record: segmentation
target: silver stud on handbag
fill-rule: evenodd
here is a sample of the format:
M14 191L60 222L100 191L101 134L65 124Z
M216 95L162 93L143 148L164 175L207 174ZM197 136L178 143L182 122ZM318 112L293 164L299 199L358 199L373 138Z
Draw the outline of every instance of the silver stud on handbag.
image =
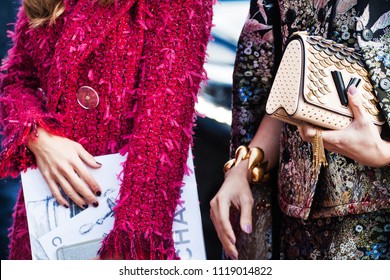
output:
M364 98L363 103L375 124L381 125L385 122L378 108L378 102L374 94L367 72L364 68L361 56L355 53L353 49L318 36L310 36L305 32L296 32L290 39L285 50L266 104L266 112L273 117L298 126L304 122L328 129L341 129L349 125L354 118L348 105L347 90L350 85L355 85Z

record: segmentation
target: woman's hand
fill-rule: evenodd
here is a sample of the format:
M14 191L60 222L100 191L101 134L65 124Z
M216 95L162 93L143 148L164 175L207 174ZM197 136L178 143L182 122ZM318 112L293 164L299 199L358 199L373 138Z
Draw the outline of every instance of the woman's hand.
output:
M239 165L232 168L226 173L225 180L219 191L211 201L210 204L211 208L210 212L210 216L225 252L231 259L238 259L238 252L235 245L236 239L230 220L230 208L234 207L240 211L240 226L242 230L248 234L252 232L252 216L253 198L247 178L247 160L241 161Z
M323 131L322 134L325 149L344 155L364 165L374 167L381 167L390 164L390 143L382 139L378 128L370 119L369 113L366 110L362 103L362 97L355 87L350 87L348 97L350 106L354 116L354 120L346 129L327 131ZM308 124L306 124L298 128L303 141L312 142L316 131L314 127Z
M100 196L101 192L100 186L95 180L87 169L85 164L93 168L98 168L102 165L97 163L91 154L90 154L78 143L63 137L52 135L42 128L38 128L38 137L30 137L28 144L28 148L32 151L35 156L37 165L48 185L56 201L65 207L69 207L69 203L64 197L60 189L73 201L82 208L87 208L89 204L98 207L98 202L95 196Z
M248 160L242 160L239 164L228 171L225 176L225 180L220 189L210 203L211 208L210 212L210 216L225 252L232 259L238 259L238 252L235 245L236 239L230 220L230 209L233 207L240 211L240 229L249 234L252 232L252 210L254 203L253 197L247 177L248 167ZM263 119L248 148L261 147L265 154L264 162L268 162L268 171L277 165L279 152L279 140L283 122L266 115Z

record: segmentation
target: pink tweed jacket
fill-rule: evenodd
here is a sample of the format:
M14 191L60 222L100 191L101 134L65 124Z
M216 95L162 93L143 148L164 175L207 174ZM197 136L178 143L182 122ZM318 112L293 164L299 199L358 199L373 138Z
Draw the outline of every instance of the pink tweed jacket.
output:
M27 136L39 126L55 134L64 136L77 141L95 156L119 152L128 154L123 170L123 179L120 191L120 198L115 209L115 223L113 229L103 242L100 254L102 258L149 259L177 259L172 238L172 228L173 214L179 201L183 175L187 171L186 160L192 139L194 122L194 108L200 83L205 77L203 66L206 48L210 34L212 15L212 0L185 0L181 1L159 0L119 0L109 7L102 7L93 0L65 0L65 11L54 25L30 29L23 8L19 13L15 31L11 35L15 43L3 68L6 73L1 80L1 122L5 135L1 157L0 176L17 176L21 170L34 165L34 157L26 147ZM10 259L30 259L31 255L23 196L20 192L14 215L14 225L10 233Z

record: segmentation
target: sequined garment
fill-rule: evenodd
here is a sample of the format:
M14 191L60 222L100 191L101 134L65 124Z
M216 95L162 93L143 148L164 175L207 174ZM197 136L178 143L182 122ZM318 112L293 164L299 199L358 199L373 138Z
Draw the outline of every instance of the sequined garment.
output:
M194 108L200 83L205 77L203 67L206 48L210 34L212 14L212 1L120 0L107 7L100 6L96 1L84 0L72 1L65 1L65 11L54 25L30 29L24 11L20 10L15 32L11 35L14 41L14 45L3 68L7 73L2 79L1 89L2 123L5 135L1 157L1 176L10 175L16 176L20 171L34 165L34 158L26 147L27 135L39 125L54 134L65 136L80 143L94 156L120 152L129 154L123 168L123 179L120 190L120 198L115 209L115 226L104 241L100 253L103 258L150 259L177 259L172 238L172 227L173 215L180 198L183 174L188 171L186 160L192 140L194 121ZM31 259L25 209L21 192L15 210L15 223L11 232L10 259Z
M385 209L390 208L390 167L372 168L357 163L350 159L335 153L327 152L329 168L322 168L318 181L312 178L312 155L311 145L302 141L296 128L290 125L285 125L280 140L280 161L277 182L278 190L277 199L271 195L273 185L267 186L252 186L255 200L254 221L257 227L251 237L237 230L239 236L238 245L240 258L279 258L278 250L281 243L282 258L374 258L390 258L390 211ZM232 150L242 144L248 144L253 137L265 113L265 106L276 68L281 56L281 42L285 42L291 32L305 30L314 35L321 35L354 48L363 55L384 114L390 123L389 90L384 84L390 73L390 15L390 1L342 1L324 0L279 1L279 10L273 0L256 1L252 0L250 10L250 14L243 28L238 47L234 74L233 95ZM277 202L283 214L279 213L277 208L273 207ZM267 191L258 191L259 187L272 189ZM279 214L283 219L281 225Z

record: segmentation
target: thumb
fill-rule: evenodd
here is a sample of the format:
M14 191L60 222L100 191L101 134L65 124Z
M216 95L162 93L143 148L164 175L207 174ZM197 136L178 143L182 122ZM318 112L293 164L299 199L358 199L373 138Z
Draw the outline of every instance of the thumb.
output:
M367 113L366 109L363 105L362 95L358 92L356 87L355 86L351 86L350 88L349 86L348 93L349 105L352 111L355 120L359 120L366 119Z

